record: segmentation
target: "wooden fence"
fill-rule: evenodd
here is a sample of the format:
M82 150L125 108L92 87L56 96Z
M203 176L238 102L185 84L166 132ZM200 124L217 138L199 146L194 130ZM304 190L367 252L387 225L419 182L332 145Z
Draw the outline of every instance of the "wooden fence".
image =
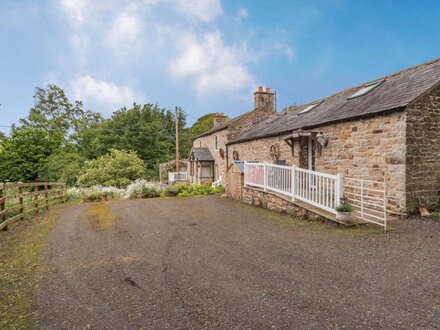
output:
M6 230L8 225L9 224L15 221L33 217L48 210L53 205L65 202L66 198L65 190L65 185L60 183L42 182L36 183L14 183L0 184L0 230Z

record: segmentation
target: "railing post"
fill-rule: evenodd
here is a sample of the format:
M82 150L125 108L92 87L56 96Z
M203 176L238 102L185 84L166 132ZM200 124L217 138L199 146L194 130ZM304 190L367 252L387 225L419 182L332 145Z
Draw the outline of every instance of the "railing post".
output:
M243 165L244 167L243 166L244 171L243 176L244 174L244 187L247 187L247 179L248 173L247 164L246 160Z
M338 207L340 204L343 190L342 181L342 176L341 174L337 174L336 186L335 193L336 196L335 205L336 203L335 207Z
M292 201L295 201L296 199L296 170L295 166L292 166L291 173L291 185Z
M264 191L267 191L267 166L265 162L264 164L263 171L264 177L264 181L263 185L264 187Z

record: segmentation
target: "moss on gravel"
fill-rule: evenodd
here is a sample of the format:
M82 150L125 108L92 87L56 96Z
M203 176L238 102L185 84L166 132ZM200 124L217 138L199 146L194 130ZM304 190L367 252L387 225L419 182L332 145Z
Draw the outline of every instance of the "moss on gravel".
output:
M35 320L35 316L33 311L34 303L34 291L39 280L38 275L42 269L39 263L40 253L44 242L47 235L54 225L57 218L57 210L51 212L39 217L14 224L10 226L8 231L0 233L0 329L26 329L32 326Z

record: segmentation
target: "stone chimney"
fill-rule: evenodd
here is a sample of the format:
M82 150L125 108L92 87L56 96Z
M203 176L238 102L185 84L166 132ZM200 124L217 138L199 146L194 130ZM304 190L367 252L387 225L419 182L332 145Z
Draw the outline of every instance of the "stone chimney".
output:
M271 92L270 88L268 86L264 91L262 86L260 86L256 92L254 94L254 110L257 110L266 112L271 113L275 112L275 93Z
M225 114L221 113L216 113L214 117L214 127L216 127L223 124L227 121L227 116Z

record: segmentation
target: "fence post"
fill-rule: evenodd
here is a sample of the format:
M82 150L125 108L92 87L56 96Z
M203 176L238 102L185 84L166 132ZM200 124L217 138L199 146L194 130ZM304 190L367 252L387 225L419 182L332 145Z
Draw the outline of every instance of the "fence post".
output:
M264 187L264 191L267 191L267 166L265 162L264 164L264 168L263 166L264 172L263 170L264 178L264 184L263 182Z
M24 205L24 200L22 195L23 193L23 187L19 187L19 200L20 210L19 210L21 215L20 220L24 220L24 207L23 203Z
M47 183L44 187L45 193L45 197L46 211L50 210L49 209L49 205L48 192L48 187Z
M39 211L38 206L39 202L38 204L38 197L39 187L37 184L34 189L34 195L35 193L34 199L35 203L34 207L35 205L35 215L38 215Z
M296 171L295 166L292 166L291 173L291 185L292 201L295 201L296 199Z
M1 216L2 222L6 221L6 214L5 210L6 198L6 194L4 191L5 187L6 188L4 184L3 187L0 187L0 213L2 213L2 215ZM7 225L2 229L5 231L7 230ZM3 213L1 212L5 212Z

